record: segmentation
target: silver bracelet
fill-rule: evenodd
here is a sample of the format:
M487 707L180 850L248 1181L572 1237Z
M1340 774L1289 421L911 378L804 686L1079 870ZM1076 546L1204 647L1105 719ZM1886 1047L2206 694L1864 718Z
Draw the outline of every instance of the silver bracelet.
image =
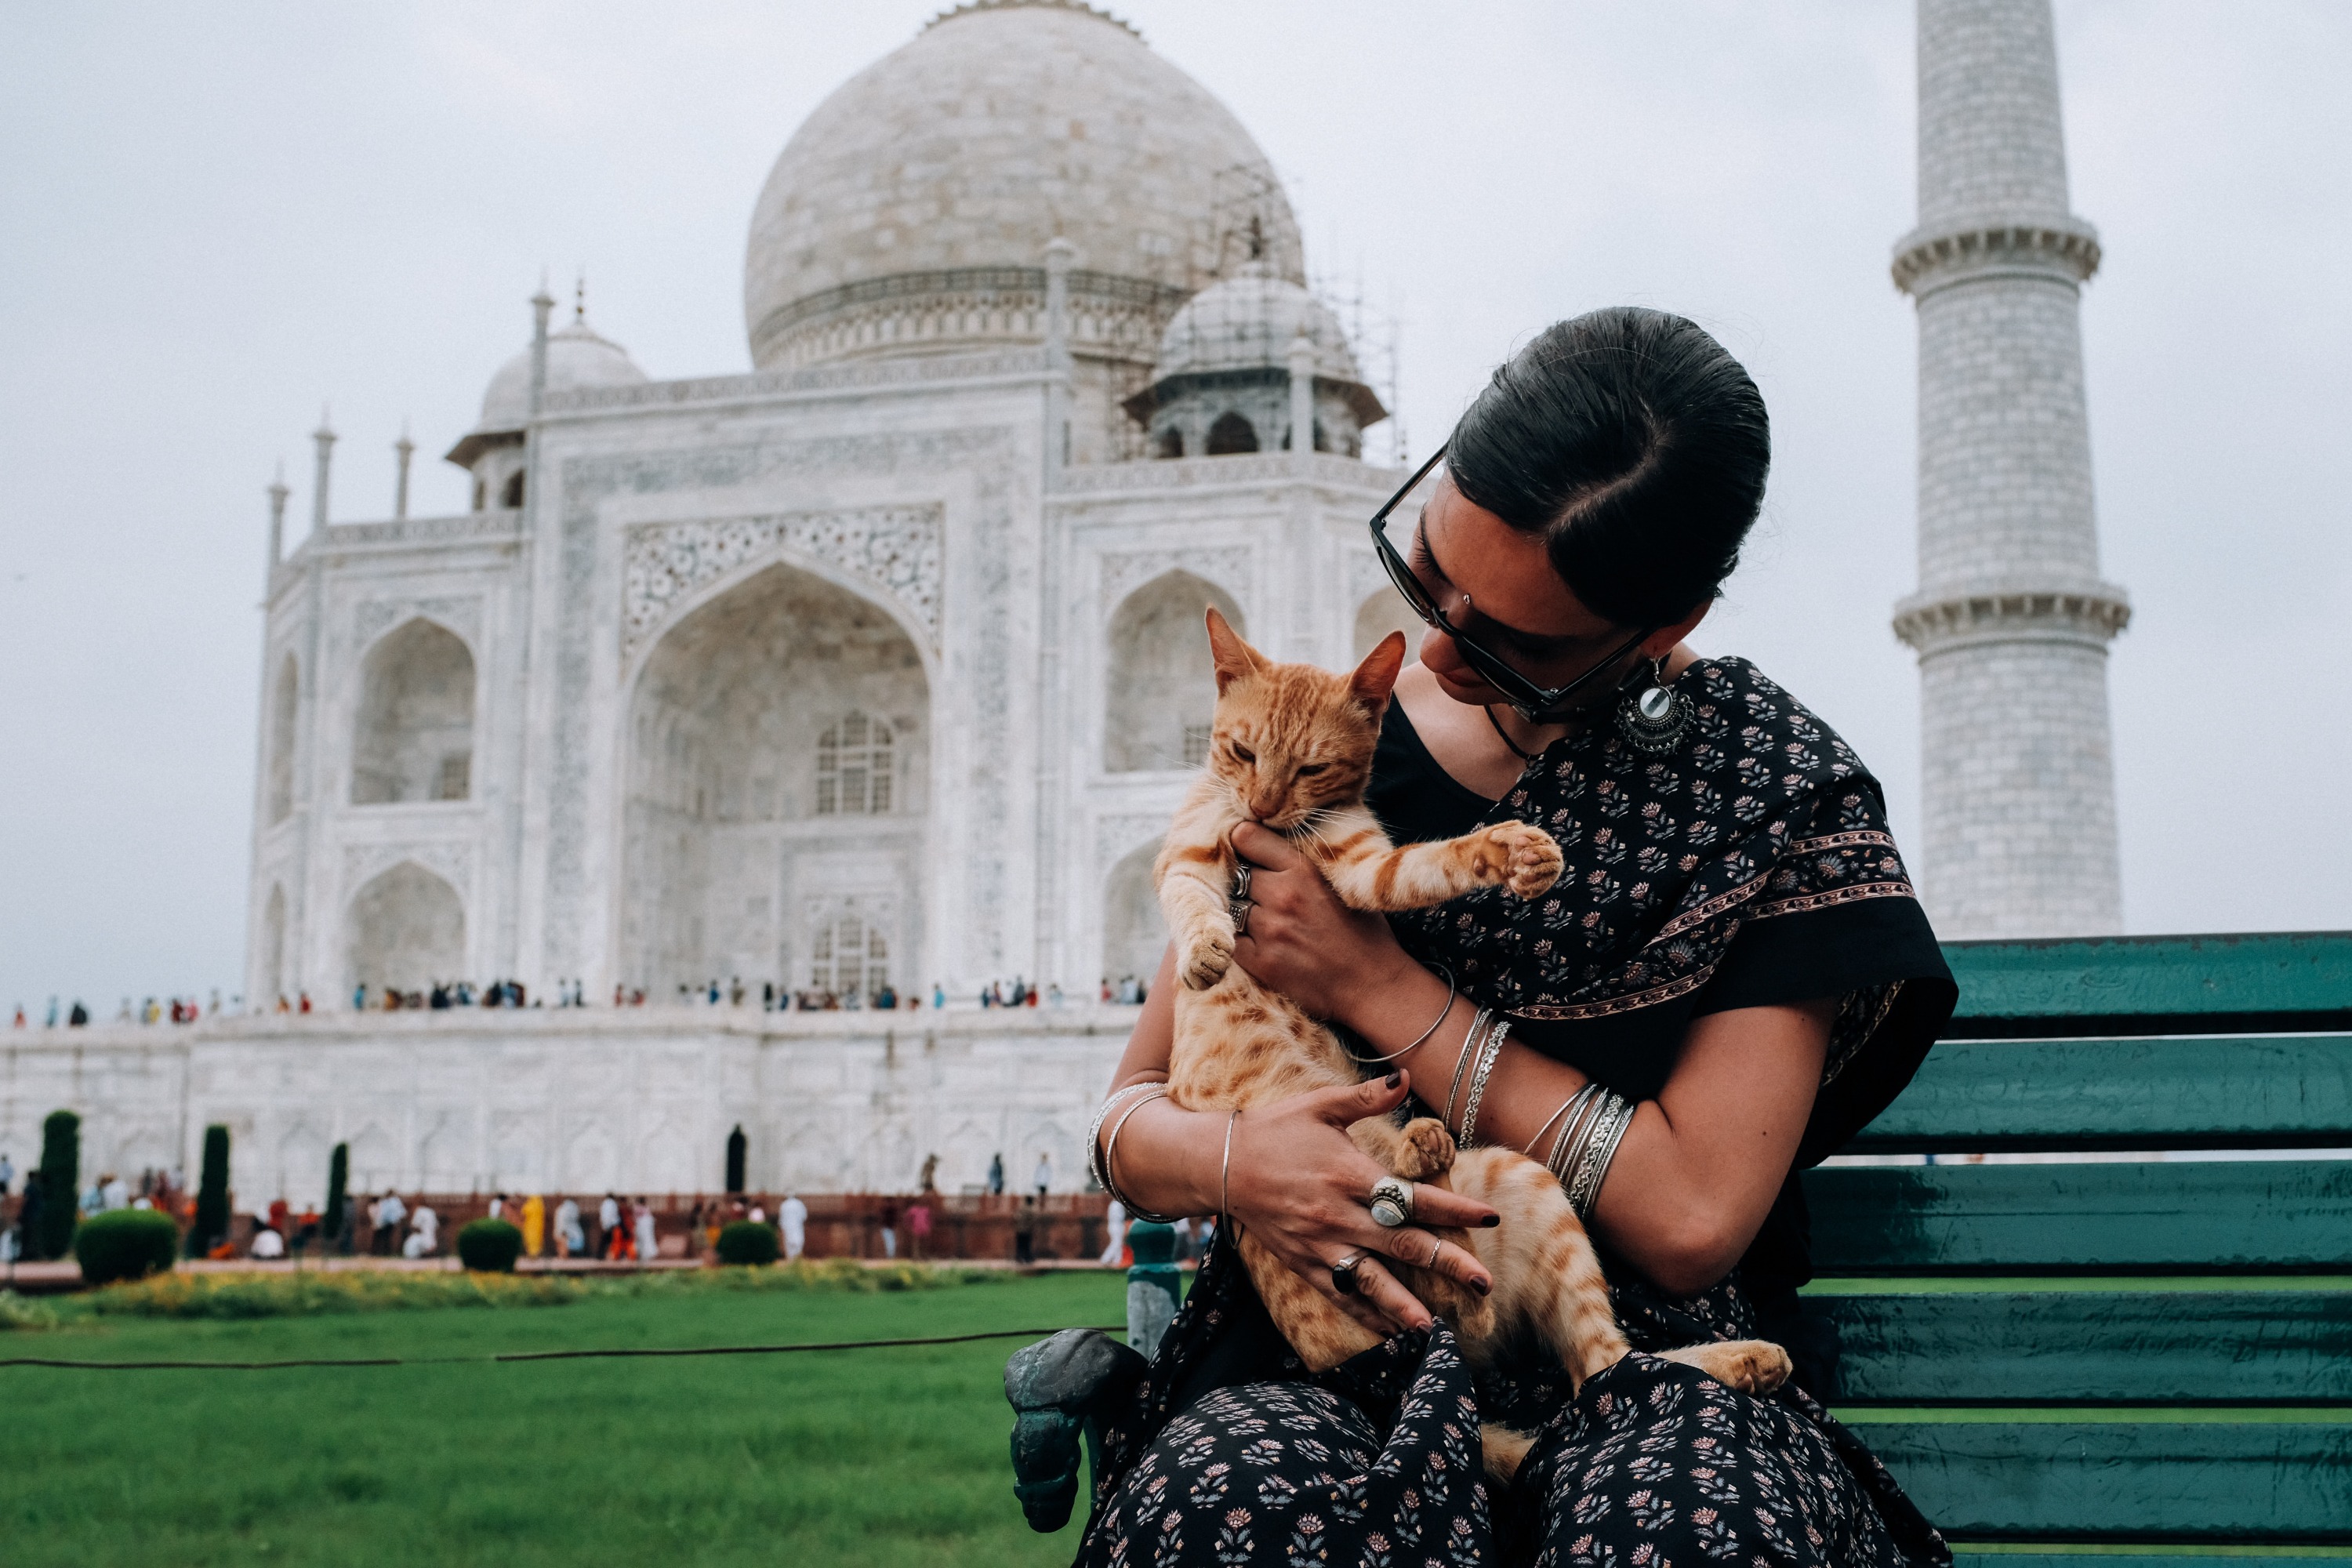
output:
M1220 1218L1230 1218L1230 1167L1234 1131L1240 1111L1238 1107L1230 1113L1224 1140L1223 1159L1221 1166L1221 1195L1219 1214Z
M1354 1059L1360 1065L1376 1065L1394 1060L1414 1050L1433 1036L1452 1009L1457 992L1454 973L1449 967L1441 964L1434 966L1444 972L1448 985L1448 994L1439 1015L1424 1031L1406 1047L1384 1056L1368 1057L1355 1056Z
M1482 1007L1477 1010L1465 1037L1457 1060L1447 1100L1440 1113L1440 1119L1449 1126L1453 1125L1453 1114L1468 1063L1473 1059L1493 1015L1491 1009Z
M1113 1125L1105 1145L1105 1189L1118 1199L1132 1217L1162 1224L1172 1224L1178 1216L1153 1213L1138 1205L1117 1186L1115 1180L1115 1150L1117 1139L1128 1121L1145 1105L1157 1099L1169 1098L1165 1087L1154 1085L1159 1092L1143 1096L1123 1112Z
M1577 1112L1562 1129L1547 1162L1547 1167L1565 1190L1569 1173L1573 1168L1575 1159L1589 1138L1592 1128L1605 1106L1607 1090L1597 1080L1588 1083L1583 1102Z
M1579 1156L1568 1191L1570 1205L1580 1221L1589 1218L1609 1165L1636 1110L1634 1103L1612 1093L1609 1095L1601 1118L1597 1119L1591 1136Z
M1553 1145L1552 1155L1557 1156L1560 1147L1578 1121L1585 1104L1592 1096L1596 1085L1589 1082L1562 1104L1537 1131L1525 1146L1523 1152L1532 1159L1534 1148L1542 1141L1544 1134L1565 1117L1569 1119Z
M1512 1019L1503 1016L1491 1025L1470 1082L1462 1127L1457 1141L1461 1147L1475 1147L1475 1124L1487 1081L1511 1027Z
M1126 1097L1158 1087L1164 1090L1166 1085L1149 1080L1140 1080L1112 1092L1097 1108L1088 1129L1087 1143L1087 1163L1088 1171L1097 1185L1108 1192L1110 1188L1101 1152L1102 1127L1110 1110Z

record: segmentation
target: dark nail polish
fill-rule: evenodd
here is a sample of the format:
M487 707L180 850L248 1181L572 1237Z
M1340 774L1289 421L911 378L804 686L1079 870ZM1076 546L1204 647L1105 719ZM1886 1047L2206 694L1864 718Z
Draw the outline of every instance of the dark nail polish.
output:
M1489 1296L1491 1289L1491 1284L1487 1281L1475 1279L1470 1281L1473 1289L1482 1297Z
M1392 1070L1385 1079L1385 1086L1392 1089L1400 1086L1402 1080L1402 1070Z
M1497 1214L1488 1215L1480 1221L1481 1227L1489 1228L1498 1226L1500 1223L1500 1217Z

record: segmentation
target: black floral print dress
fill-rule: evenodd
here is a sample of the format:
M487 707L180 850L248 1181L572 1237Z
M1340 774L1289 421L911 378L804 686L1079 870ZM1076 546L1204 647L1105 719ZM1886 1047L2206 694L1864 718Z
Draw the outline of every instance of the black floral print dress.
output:
M1862 1568L1949 1563L1949 1551L1877 1461L1814 1397L1835 1397L1835 1343L1801 1312L1796 1289L1810 1275L1802 1189L1795 1173L1734 1274L1696 1298L1671 1298L1602 1248L1618 1316L1635 1351L1579 1389L1540 1359L1475 1370L1444 1325L1398 1336L1325 1374L1307 1375L1273 1325L1221 1232L1141 1384L1108 1427L1079 1564L1535 1564L1538 1568L1665 1568L1707 1563ZM1490 889L1393 921L1409 951L1454 969L1465 994L1514 1017L1514 1037L1639 1100L1664 1085L1692 1017L1729 1008L1840 997L1822 1082L1797 1162L1801 1169L1836 1149L1899 1092L1948 1016L1957 994L1885 827L1879 788L1842 740L1743 659L1703 660L1680 678L1696 700L1696 723L1671 754L1646 756L1601 728L1555 742L1499 803L1480 798L1444 773L1394 706L1384 730L1370 803L1399 840L1450 837L1505 817L1541 824L1562 844L1570 870L1548 897L1528 904ZM1798 1377L1771 1397L1748 1396L1653 1352L1701 1341L1763 1336L1790 1346ZM1483 1422L1510 1426L1536 1438L1512 1486L1492 1497L1478 1458Z

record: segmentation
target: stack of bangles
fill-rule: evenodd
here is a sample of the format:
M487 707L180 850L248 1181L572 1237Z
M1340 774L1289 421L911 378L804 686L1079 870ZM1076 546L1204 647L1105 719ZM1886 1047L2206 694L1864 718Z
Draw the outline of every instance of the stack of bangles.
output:
M1561 1185L1579 1221L1588 1220L1609 1166L1636 1111L1633 1102L1596 1082L1589 1082L1559 1108L1529 1142L1525 1151L1530 1157L1546 1132L1557 1122L1559 1128L1546 1165Z
M1181 1216L1157 1214L1140 1206L1118 1185L1115 1175L1115 1152L1118 1136L1129 1118L1151 1100L1170 1098L1164 1082L1144 1081L1129 1085L1110 1094L1097 1111L1088 1130L1087 1144L1088 1169L1097 1185L1119 1203L1132 1218L1170 1225ZM1240 1111L1230 1111L1225 1134L1221 1185L1220 1215L1229 1212L1230 1174L1234 1124ZM1103 1128L1116 1109L1118 1113L1107 1139L1103 1134Z

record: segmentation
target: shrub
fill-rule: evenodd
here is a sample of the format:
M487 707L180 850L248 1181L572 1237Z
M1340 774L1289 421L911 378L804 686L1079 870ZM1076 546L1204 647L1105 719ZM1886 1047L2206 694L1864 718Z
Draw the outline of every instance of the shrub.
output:
M523 1245L522 1232L514 1225L502 1219L483 1218L473 1221L461 1227L457 1239L457 1252L466 1270L480 1273L512 1273Z
M67 1300L67 1310L96 1315L183 1319L236 1320L415 1310L557 1306L583 1300L589 1291L581 1281L541 1274L453 1273L363 1268L268 1273L170 1274Z
M213 1256L226 1238L230 1225L230 1196L229 1192L230 1135L226 1125L211 1124L205 1130L199 1190L193 1226L186 1239L190 1258Z
M177 1225L166 1215L153 1210L124 1209L96 1215L82 1223L74 1234L72 1247L85 1281L94 1287L172 1270L180 1238Z
M722 1264L751 1266L772 1265L779 1256L780 1243L777 1231L768 1225L749 1220L738 1220L730 1223L720 1230L716 1246L717 1256Z
M348 1188L348 1143L339 1142L334 1147L331 1158L327 1203L322 1217L323 1242L332 1251L348 1252L350 1242Z
M40 1331L58 1327L58 1314L46 1304L22 1297L12 1290L0 1289L0 1333L11 1331Z
M60 1109L46 1118L43 1126L43 1152L40 1166L43 1197L39 1235L33 1238L37 1249L32 1255L40 1258L59 1258L67 1253L75 1225L79 1201L79 1115Z

